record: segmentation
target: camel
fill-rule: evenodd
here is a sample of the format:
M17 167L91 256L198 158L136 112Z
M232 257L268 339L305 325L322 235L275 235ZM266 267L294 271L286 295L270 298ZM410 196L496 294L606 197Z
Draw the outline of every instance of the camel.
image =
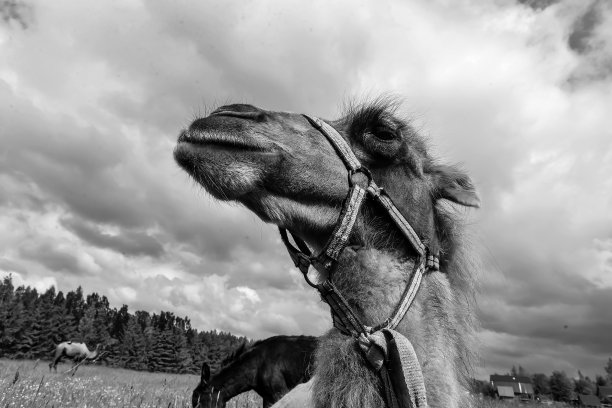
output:
M86 344L82 343L75 343L71 341L59 343L56 347L53 361L49 365L49 370L54 369L57 373L57 365L64 356L73 360L73 365L71 369L74 375L81 362L96 360L100 355L100 349L101 345L97 344L94 351L89 350Z
M350 193L362 181L353 179L355 175L369 177L381 186L418 237L409 241L379 199L382 190L372 189L377 195L367 196L344 240L345 244L333 269L318 268L313 278L302 269L308 282L317 287L327 276L358 320L368 331L393 315L412 282L422 258L411 243L417 240L429 248L439 249L439 256L423 274L407 310L393 326L412 346L420 369L416 372L424 386L418 401L401 405L438 408L470 407L473 403L466 389L474 354L472 344L477 323L473 313L474 285L471 276L478 264L468 247L459 211L459 207L479 207L480 201L470 177L457 167L441 163L428 152L426 140L407 121L398 116L395 102L382 98L371 102L350 106L342 117L333 121L325 121L294 113L269 111L251 105L237 104L222 106L206 117L198 118L180 133L174 152L175 161L215 199L242 204L264 221L291 232L302 252L321 252L334 239ZM346 335L334 316L334 326L320 340L316 355L314 377L308 384L294 389L304 391L298 406L364 408L399 405L389 399L383 371L373 363L356 335ZM344 144L368 171L347 171L349 159L338 154ZM293 390L274 406L292 406L292 401ZM298 267L304 257L297 256L295 248L288 251ZM333 133L343 140L335 143L328 135ZM393 362L385 357L383 364Z

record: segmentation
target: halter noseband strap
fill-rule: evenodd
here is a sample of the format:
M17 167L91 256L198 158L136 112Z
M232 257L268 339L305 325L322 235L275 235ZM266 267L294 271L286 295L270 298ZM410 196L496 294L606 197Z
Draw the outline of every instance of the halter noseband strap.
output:
M345 334L359 337L383 329L394 329L404 316L417 294L425 270L439 270L438 253L430 251L423 243L417 234L383 189L377 186L368 169L361 164L348 143L334 128L318 118L302 115L328 139L347 168L350 190L345 201L332 235L322 250L316 255L312 253L304 241L290 232L297 249L289 240L287 229L279 228L281 237L296 267L300 269L309 285L317 289L325 302L330 305L334 326ZM373 197L386 211L418 255L412 275L400 302L391 316L380 324L374 327L365 326L357 316L331 280L331 275L337 266L339 257L347 245L361 207L367 194ZM311 264L319 274L319 279L313 280L308 276Z

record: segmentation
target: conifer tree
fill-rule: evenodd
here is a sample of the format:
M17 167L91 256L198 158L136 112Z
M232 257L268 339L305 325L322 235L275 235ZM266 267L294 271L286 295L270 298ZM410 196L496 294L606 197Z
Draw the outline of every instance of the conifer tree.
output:
M572 388L573 390L572 384L565 372L561 371L553 371L553 372L550 378L550 389L554 400L557 401L569 402L571 400Z
M604 369L606 373L606 380L607 384L612 385L612 358L609 358L607 363Z
M66 296L66 308L69 313L73 315L76 328L80 325L80 320L84 314L85 308L85 302L83 296L83 291L80 285L75 291L70 291Z
M92 349L98 342L111 348L107 363L116 366L139 370L189 373L198 373L203 362L208 362L215 370L230 351L246 339L218 331L199 332L191 327L190 319L178 317L170 312L163 311L158 314L150 314L145 311L137 311L132 315L125 304L119 310L111 309L107 298L94 293L84 296L82 288L67 292L66 296L52 287L40 295L35 289L22 286L15 288L12 283L12 279L9 274L0 281L0 357L17 358L50 358L56 344L69 340L86 343Z
M534 393L537 395L546 395L550 394L550 384L549 379L547 375L542 373L532 375L532 381L534 389Z
M131 369L138 370L145 370L148 368L147 363L147 354L146 343L143 331L134 316L129 316L127 323L117 349L118 356L117 361L120 366Z
M154 329L156 333L154 337L153 344L149 352L149 367L151 371L172 372L176 371L176 359L175 348L173 344L174 337L171 329L168 329L161 331Z
M187 339L183 330L179 329L174 330L175 363L176 367L177 367L176 372L179 373L185 373L190 372L193 360L187 343Z
M586 377L582 374L580 370L578 370L579 377L574 383L574 391L579 394L591 395L595 394L596 390L596 386L594 382L587 376Z

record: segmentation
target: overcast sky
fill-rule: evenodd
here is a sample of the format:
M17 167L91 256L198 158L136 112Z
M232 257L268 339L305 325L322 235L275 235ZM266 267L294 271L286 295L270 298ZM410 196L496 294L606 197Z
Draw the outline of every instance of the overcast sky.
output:
M190 318L196 329L218 329L259 339L277 334L321 334L331 325L328 311L302 281L281 244L274 227L262 223L243 208L215 202L173 163L172 151L178 132L199 114L225 102L249 102L269 109L302 112L335 119L348 99L385 92L399 95L440 156L451 162L461 162L478 184L483 203L470 222L484 251L486 268L481 274L482 363L479 378L520 365L532 372L566 371L570 376L601 374L612 349L612 5L609 1L567 0L437 0L369 2L343 1L199 1L195 2L59 0L39 2L0 0L0 277L11 273L15 283L67 291L78 287L106 295L114 308L126 303L131 310L168 311Z

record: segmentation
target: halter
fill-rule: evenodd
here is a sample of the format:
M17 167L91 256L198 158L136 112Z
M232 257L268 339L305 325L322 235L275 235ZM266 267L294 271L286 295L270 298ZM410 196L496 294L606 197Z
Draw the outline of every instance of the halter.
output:
M302 239L289 232L297 246L292 245L288 237L288 230L279 227L281 237L295 265L302 273L307 283L319 291L324 301L330 305L334 326L344 334L359 337L383 329L394 329L403 318L417 294L425 270L439 270L439 262L438 253L430 251L425 245L385 191L375 183L369 170L361 164L345 139L332 127L318 118L303 115L310 123L328 139L347 168L350 189L331 237L323 248L318 254L314 254ZM374 198L386 211L412 247L418 255L412 275L399 303L390 317L374 327L364 325L332 282L331 277L338 264L338 259L347 245L361 207L367 194ZM320 279L310 279L309 271L311 264L320 275Z
M302 273L307 283L318 291L325 302L330 306L333 324L341 333L351 336L358 340L368 359L382 375L387 403L391 406L397 406L396 395L390 394L389 390L395 381L389 378L388 370L379 370L383 362L378 362L379 357L372 358L372 354L382 353L373 349L384 349L385 359L387 354L386 344L391 341L395 341L410 349L404 356L395 356L403 364L418 363L410 342L401 335L393 330L403 318L414 300L425 272L439 270L439 260L438 251L427 247L384 190L375 183L369 170L361 164L348 143L334 128L318 118L303 115L311 125L325 136L343 162L347 170L350 189L332 234L325 246L318 254L314 254L303 240L284 228L279 228L281 237L295 265ZM347 246L361 207L368 194L383 207L411 246L417 252L417 259L408 284L399 303L389 318L374 327L365 326L331 280L333 273L337 268L340 255ZM420 394L411 396L415 406L427 406L420 368L416 374L410 369L403 372L413 379L405 379L410 394ZM319 275L318 279L311 279L309 272L311 264ZM288 234L290 234L297 247L290 242ZM418 384L411 387L411 380Z

